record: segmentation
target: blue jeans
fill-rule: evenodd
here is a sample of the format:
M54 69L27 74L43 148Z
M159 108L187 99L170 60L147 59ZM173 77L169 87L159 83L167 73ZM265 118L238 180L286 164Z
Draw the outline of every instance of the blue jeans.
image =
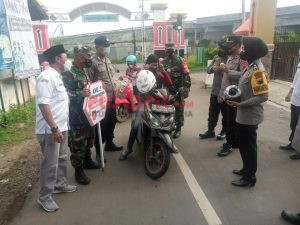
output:
M142 114L144 110L144 99L142 99L142 103L140 103L137 107L133 121L132 121L130 134L127 146L128 149L132 149L135 141L137 137L138 133L139 122Z

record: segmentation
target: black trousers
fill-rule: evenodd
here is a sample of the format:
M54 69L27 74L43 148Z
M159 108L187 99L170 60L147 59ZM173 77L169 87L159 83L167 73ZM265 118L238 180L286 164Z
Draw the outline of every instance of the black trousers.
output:
M114 136L114 132L117 120L116 117L116 110L115 101L113 100L108 104L111 104L107 107L104 119L100 122L101 126L102 142L103 143L109 144L112 143ZM99 136L97 126L95 127L96 131L95 143L96 153L100 153Z
M256 125L248 125L238 124L239 140L239 145L240 153L243 163L243 167L242 169L245 173L245 177L251 178L255 177L255 174L257 170L257 132L258 126Z
M292 142L296 128L299 118L300 114L300 106L296 106L292 104L291 105L291 119L290 123L291 133L289 139L290 142Z
M217 125L219 117L220 111L222 115L222 131L226 131L226 106L224 102L220 103L218 103L218 97L214 95L211 94L210 99L209 113L208 122L208 130L213 131Z
M225 102L226 106L226 139L227 145L231 147L234 146L238 146L239 143L238 138L238 133L237 128L236 117L237 109L228 105Z

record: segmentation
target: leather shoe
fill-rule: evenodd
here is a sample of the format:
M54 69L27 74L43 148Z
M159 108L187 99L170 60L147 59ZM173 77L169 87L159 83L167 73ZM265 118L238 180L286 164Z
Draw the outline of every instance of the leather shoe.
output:
M300 153L297 153L295 154L291 156L290 155L290 159L295 160L299 160L300 158Z
M233 170L232 173L240 176L243 176L245 172L244 171L243 169L239 170Z
M175 139L180 137L181 135L181 130L175 130L174 134L173 135L174 140Z
M124 148L121 146L119 146L112 142L111 143L107 143L104 150L107 151L120 151Z
M232 153L232 149L231 147L226 144L228 143L224 143L222 149L218 152L218 156L221 157L225 157L231 153Z
M201 139L205 139L214 138L215 136L215 132L213 131L207 130L209 131L207 131L203 134L199 134L199 136Z
M286 145L280 145L280 149L285 150L294 150L291 143L290 143Z
M283 210L281 214L281 217L288 222L295 225L300 225L300 214L295 214L285 210Z
M126 160L128 156L129 155L134 151L131 149L126 149L128 150L124 150L120 155L119 160L122 161Z
M240 180L236 181L232 181L231 183L233 186L242 187L249 187L247 186L251 187L255 186L256 180L256 178L255 177L251 178L242 177Z
M78 183L83 185L87 185L91 182L90 178L86 176L82 167L79 167L75 168L75 179Z

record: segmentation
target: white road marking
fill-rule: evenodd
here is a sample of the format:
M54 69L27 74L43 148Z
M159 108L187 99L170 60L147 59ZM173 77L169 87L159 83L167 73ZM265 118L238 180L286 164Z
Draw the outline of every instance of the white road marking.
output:
M220 219L216 213L214 209L205 195L202 189L198 183L191 170L184 159L180 153L176 154L173 154L174 157L180 169L183 174L186 181L190 189L193 194L195 199L205 218L208 224L209 225L221 225L222 223Z
M267 101L267 104L275 107L283 110L289 112L290 112L292 111L288 108L275 103L270 101Z

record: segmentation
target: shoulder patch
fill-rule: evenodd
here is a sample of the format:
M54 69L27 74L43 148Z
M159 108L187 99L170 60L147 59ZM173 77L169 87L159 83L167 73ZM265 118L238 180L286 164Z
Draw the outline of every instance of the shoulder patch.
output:
M260 70L256 70L252 72L251 84L253 93L253 95L258 96L256 95L261 95L269 92L268 82L266 76L264 72Z

